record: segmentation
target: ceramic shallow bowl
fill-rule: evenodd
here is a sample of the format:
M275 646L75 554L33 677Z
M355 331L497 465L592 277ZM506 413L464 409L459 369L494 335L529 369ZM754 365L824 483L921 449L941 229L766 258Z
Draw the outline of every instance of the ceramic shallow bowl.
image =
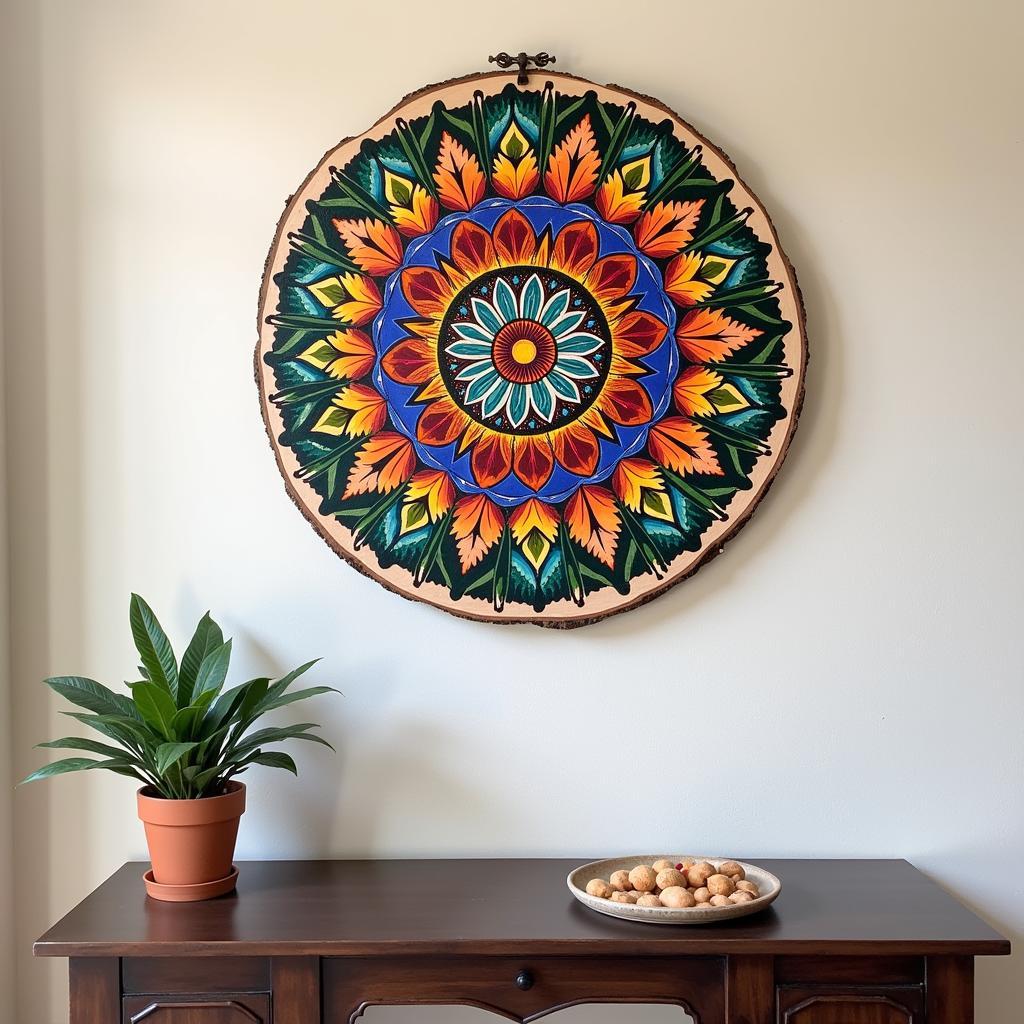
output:
M685 859L705 860L717 867L731 858L698 857L655 854L597 861L581 866L570 873L567 878L568 888L574 897L589 908L606 915L645 923L679 925L708 924L751 915L766 909L781 893L781 881L768 871L743 861L735 861L743 867L746 877L757 885L761 895L752 901L726 907L712 907L701 905L693 908L677 909L660 907L648 908L589 896L585 890L587 883L595 878L607 879L617 870L630 870L640 864L652 864L661 858L677 863Z

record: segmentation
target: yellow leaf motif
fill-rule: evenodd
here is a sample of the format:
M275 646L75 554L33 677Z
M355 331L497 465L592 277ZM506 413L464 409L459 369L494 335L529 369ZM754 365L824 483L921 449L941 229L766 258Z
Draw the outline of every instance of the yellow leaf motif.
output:
M499 144L492 171L492 183L496 192L510 199L520 199L532 192L537 186L539 179L539 171L535 154L529 141L513 119Z

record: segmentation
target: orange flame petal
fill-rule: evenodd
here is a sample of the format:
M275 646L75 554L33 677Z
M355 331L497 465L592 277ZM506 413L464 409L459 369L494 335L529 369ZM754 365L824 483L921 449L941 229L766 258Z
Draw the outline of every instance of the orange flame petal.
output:
M648 451L658 463L681 474L702 473L713 475L724 475L714 450L705 432L690 420L680 417L670 417L661 421L652 428L648 438Z
M441 202L447 209L468 211L484 197L485 180L477 158L445 131L442 135L437 166L434 175Z
M569 500L565 509L565 517L571 537L611 569L614 564L614 556L621 523L614 496L603 487L584 485Z
M352 259L363 272L375 276L385 276L397 269L403 259L403 249L400 235L394 228L380 220L348 220L334 219L333 224L344 242Z
M504 525L502 514L498 506L483 494L461 498L454 507L450 532L457 542L457 548L463 574L478 563L498 540Z
M600 159L589 116L587 114L550 156L544 180L546 189L551 197L562 203L576 202L592 194L595 190L600 164Z
M684 355L693 362L717 362L738 350L762 334L761 330L747 326L728 317L721 310L700 308L687 313L676 329L676 339Z
M638 247L650 257L659 258L673 256L691 241L704 201L704 199L686 202L661 202L641 216L635 227L634 236Z
M416 464L415 451L411 442L403 436L393 432L385 432L372 437L361 448L350 471L344 497L371 491L389 493L411 476Z

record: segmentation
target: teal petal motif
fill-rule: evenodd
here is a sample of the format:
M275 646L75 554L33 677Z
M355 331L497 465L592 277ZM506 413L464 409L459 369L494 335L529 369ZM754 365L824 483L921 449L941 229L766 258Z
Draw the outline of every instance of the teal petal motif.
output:
M568 289L563 289L551 297L546 304L540 315L540 322L549 328L563 315L568 307L570 299L570 293Z
M466 322L454 324L454 330L460 337L464 339L488 343L492 342L494 337L494 332L486 329L480 325Z
M517 298L510 285L503 279L499 278L494 284L494 295L496 306L506 323L518 318L519 314Z
M511 392L508 405L510 419L514 426L519 426L525 420L528 409L528 395L527 386L516 384L511 386Z
M520 298L520 311L522 318L536 320L540 311L543 301L543 287L537 274L533 274L527 281Z
M473 313L478 323L495 333L502 327L505 322L491 304L479 298L472 298L471 303Z
M595 378L599 375L597 369L588 361L582 358L571 355L559 355L556 365L556 369L566 376L580 380Z
M473 359L484 358L489 358L491 354L491 344L474 341L459 341L453 343L446 347L445 351L449 354L461 358L469 358Z
M545 378L557 395L571 402L578 402L582 399L578 388L572 379L561 374L557 368L550 372L546 378Z
M530 384L531 403L539 415L546 421L550 422L554 409L555 397L544 381Z
M589 355L599 350L603 343L599 337L584 332L580 332L558 340L558 354Z
M487 395L482 404L481 409L483 416L494 416L504 405L509 392L513 385L506 381L502 381Z
M556 339L560 338L575 330L585 317L586 313L582 311L567 313L561 317L549 327Z
M467 402L475 403L483 400L493 388L502 380L496 370L491 369L472 382L467 388L465 397Z

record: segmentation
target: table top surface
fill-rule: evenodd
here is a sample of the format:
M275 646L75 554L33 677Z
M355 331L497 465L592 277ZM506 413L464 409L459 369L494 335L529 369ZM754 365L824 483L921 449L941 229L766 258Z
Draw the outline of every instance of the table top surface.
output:
M413 954L524 955L696 955L738 953L822 955L959 955L1008 954L1009 942L905 860L764 860L757 862L782 880L782 892L772 907L751 917L702 926L661 926L615 919L591 911L573 899L564 882L567 874L586 860L534 859L496 860L401 860L241 862L237 893L192 905L163 903L145 896L142 879L146 864L127 863L35 943L37 956L114 956L277 955L368 956Z

